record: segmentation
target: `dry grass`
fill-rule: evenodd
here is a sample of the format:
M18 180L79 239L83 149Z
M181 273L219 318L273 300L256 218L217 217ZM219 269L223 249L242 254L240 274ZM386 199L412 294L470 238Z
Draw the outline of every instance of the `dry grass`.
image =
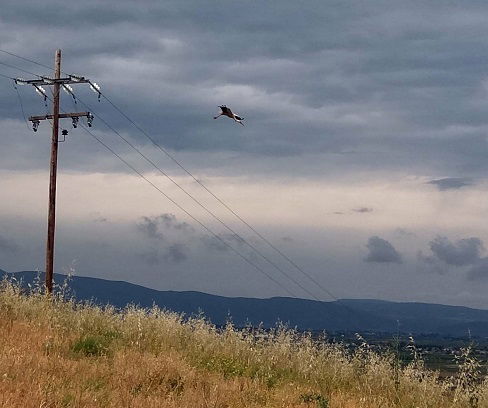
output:
M479 382L476 362L470 358L468 349L462 361L461 377L455 381L441 381L436 373L427 371L418 358L406 368L398 368L393 355L377 355L365 344L352 355L339 345L321 344L308 337L279 327L272 335L256 335L256 331L236 330L231 326L220 332L202 319L184 321L180 315L155 309L143 310L132 307L122 312L55 299L48 299L40 293L23 296L16 285L3 281L0 293L0 407L19 407L240 407L367 408L488 407L488 383Z

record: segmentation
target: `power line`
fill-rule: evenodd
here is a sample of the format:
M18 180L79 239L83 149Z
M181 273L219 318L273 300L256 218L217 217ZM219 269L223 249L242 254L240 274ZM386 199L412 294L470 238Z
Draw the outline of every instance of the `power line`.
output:
M84 125L80 124L81 127L93 138L113 154L128 167L165 197L177 207L223 244L236 254L247 263L259 272L265 276L293 297L297 297L295 293L275 279L269 274L251 261L224 240L216 233L199 220L157 186L133 166L89 130ZM53 100L48 96L47 98L51 101ZM60 110L65 113L61 108Z
M260 251L260 250L250 243L220 218L216 215L190 193L173 178L163 170L143 153L133 144L129 140L123 136L115 129L102 117L94 112L91 107L78 97L76 98L93 114L99 119L113 132L128 145L157 170L168 179L211 216L255 252L284 276L290 280L305 292L316 300L320 300L310 290L305 287L298 281L288 274L281 268Z
M297 297L293 292L276 280L270 275L243 255L233 247L225 241L216 233L204 224L190 213L145 176L100 139L87 129L84 125L80 125L88 134L113 154L128 167L160 193L186 214L203 228L231 250L247 263L259 272L265 275L269 279L284 290L293 297Z
M39 77L41 77L41 76L31 72L23 69L19 67L6 63L0 61L0 65L2 65L8 67L12 69L21 71L22 72Z
M185 167L172 155L163 147L159 144L142 128L127 115L113 102L102 92L100 92L103 98L109 102L112 106L115 109L145 136L161 151L176 164L197 183L246 226L295 268L305 276L325 293L335 300L339 299L335 296L315 279L306 272L295 262L283 252L279 249L253 227L228 205L207 187Z
M282 251L273 244L265 237L244 219L234 210L207 187L187 169L172 155L164 148L160 145L142 128L126 114L109 98L103 93L99 91L99 94L103 96L105 100L127 120L147 138L162 152L176 164L198 184L231 213L267 244L297 270L305 276L325 293L333 299L338 301L338 298L322 285ZM49 69L49 67L43 64L25 57L0 49L0 51L10 55ZM102 118L102 122L107 124Z
M33 60L13 53L5 50L0 49L0 52L2 52L11 56L13 56L28 62L30 62L48 69L52 71L52 67L46 65ZM63 72L62 70L61 72Z
M152 165L176 185L217 220L237 236L245 243L252 248L266 260L276 267L282 274L290 279L298 286L317 300L320 300L298 282L289 276L277 266L268 259L244 239L205 207L173 179L160 168L124 137L102 118L98 116L99 119L122 139ZM265 275L284 289L293 297L297 297L294 293L289 291L289 289L283 286L263 270L249 260L231 246L218 235L211 230L187 211L151 182L150 183L155 187L179 208L197 222L220 241L233 250L237 254L256 269ZM82 126L90 134L103 145L108 149L133 170L137 172L141 177L147 181L149 180L107 146L103 142ZM53 100L46 94L44 94L46 99ZM85 106L90 109L87 104L80 100ZM18 67L12 66L13 67L19 69ZM49 115L46 115L46 120Z

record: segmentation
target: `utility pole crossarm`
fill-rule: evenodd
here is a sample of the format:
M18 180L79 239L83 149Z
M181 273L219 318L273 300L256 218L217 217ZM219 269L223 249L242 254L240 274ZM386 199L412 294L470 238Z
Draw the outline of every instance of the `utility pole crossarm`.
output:
M58 117L60 118L89 117L91 116L91 112L75 112L73 113L60 113ZM44 120L50 120L54 118L54 114L45 114L47 115L37 116L30 116L28 120L32 122Z
M68 76L70 77L58 78L60 79L54 78L43 77L40 79L26 80L19 78L15 78L15 82L19 84L25 84L41 86L44 85L52 85L57 84L64 85L68 84L91 83L91 81L83 77L79 77Z

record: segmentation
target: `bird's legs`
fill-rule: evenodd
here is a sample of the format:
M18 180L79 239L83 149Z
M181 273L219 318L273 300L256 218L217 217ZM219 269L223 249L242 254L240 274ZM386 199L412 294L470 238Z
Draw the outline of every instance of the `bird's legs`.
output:
M222 113L220 113L220 114L214 117L214 119L216 119L224 114Z

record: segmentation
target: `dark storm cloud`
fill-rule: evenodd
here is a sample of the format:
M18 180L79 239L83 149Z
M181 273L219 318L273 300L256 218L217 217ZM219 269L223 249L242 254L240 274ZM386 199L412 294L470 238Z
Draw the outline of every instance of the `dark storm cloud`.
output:
M159 231L160 227L159 217L148 217L144 216L140 222L137 225L138 230L142 232L147 238L160 240L164 240L164 235Z
M146 237L152 240L156 246L148 249L139 254L139 258L148 265L153 266L157 265L164 261L178 264L188 259L189 253L189 248L185 245L178 242L174 242L174 234L184 233L190 241L195 230L189 224L183 221L179 221L174 214L165 213L158 216L143 216L137 224L137 228Z
M393 246L391 243L377 236L373 236L368 239L367 247L369 251L368 255L365 259L366 262L385 263L402 263L402 257Z
M165 213L158 216L142 216L136 225L138 231L158 246L151 249L140 254L140 256L147 264L158 264L162 259L177 263L186 260L188 255L188 248L177 241L182 237L195 248L200 244L207 250L222 252L226 252L230 250L230 246L234 248L243 247L247 242L252 241L252 237L246 240L237 234L231 233L217 233L216 236L197 233L191 225L178 219L174 214Z
M426 183L431 184L436 186L440 191L451 190L455 190L459 189L463 187L472 185L472 180L468 178L444 178L440 179L435 179Z
M178 221L174 214L166 213L158 216L143 216L137 224L138 230L144 234L148 238L152 239L163 240L165 235L163 233L164 230L169 231L169 230L186 232L192 232L194 231L193 227L186 222L182 221Z
M439 259L449 265L458 266L472 265L478 261L481 253L484 249L482 241L478 238L474 237L459 240L455 242L451 242L447 237L438 236L428 244L433 254Z
M410 168L416 163L416 170L430 174L454 167L471 177L488 170L486 134L488 101L485 88L488 46L483 40L488 33L485 21L488 14L488 5L476 2L461 6L455 4L414 2L415 6L407 6L400 1L359 4L355 2L312 2L305 8L290 0L279 4L232 1L222 8L206 2L149 1L142 4L126 1L88 1L68 7L56 0L15 2L10 0L2 3L0 46L51 65L51 56L45 52L54 43L64 48L64 71L85 74L100 83L103 90L165 147L187 152L237 152L257 161L265 157L302 156L312 153L354 152L341 158L341 170ZM78 86L80 97L118 129L144 144L144 139L105 102L98 104L88 89ZM92 168L85 163L105 165L101 157L89 153L97 149L85 140L78 150L65 149L72 156L66 163L68 167ZM1 81L0 115L4 118L21 118L14 91L7 81ZM220 103L226 103L247 118L247 126L242 129L230 121L213 121L212 116ZM42 101L24 87L23 94L27 115L43 111ZM1 54L0 60L40 73L49 73L47 69ZM0 152L11 151L11 140L0 139ZM23 165L42 167L44 156L37 162L30 160ZM0 72L12 75L21 74L4 66ZM56 20L55 28L46 24ZM105 131L100 121L96 126ZM207 160L206 166L217 165Z

